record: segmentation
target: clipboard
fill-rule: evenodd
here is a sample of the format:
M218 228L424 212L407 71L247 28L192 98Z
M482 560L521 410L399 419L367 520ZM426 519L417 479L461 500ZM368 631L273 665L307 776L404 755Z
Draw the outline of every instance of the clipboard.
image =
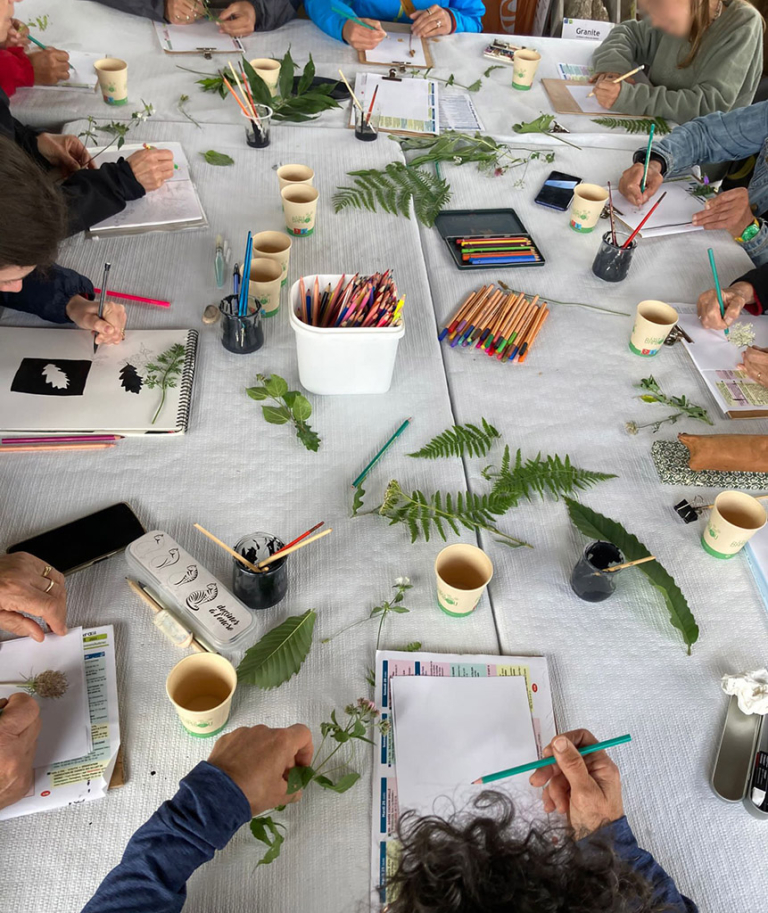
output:
M622 117L629 119L641 119L644 115L627 115L613 109L600 109L600 111L584 111L570 92L568 86L581 90L585 89L585 84L579 81L548 78L543 78L541 82L557 114L582 115L593 117L600 116Z
M206 59L211 59L211 55L223 53L231 54L244 54L245 50L240 38L219 34L215 23L205 20L201 20L184 26L175 26L171 24L154 22L153 25L161 47L166 54L203 54Z
M410 67L418 69L429 69L434 67L434 62L429 45L429 39L420 39L421 49L423 53L424 63L414 61L409 55L409 38L411 31L411 26L406 23L386 23L385 28L388 38L378 46L379 48L386 43L387 48L392 47L392 54L386 56L400 57L396 44L403 48L403 59L384 60L380 59L372 60L365 50L358 51L358 62L372 66L397 67ZM414 39L416 43L419 39Z

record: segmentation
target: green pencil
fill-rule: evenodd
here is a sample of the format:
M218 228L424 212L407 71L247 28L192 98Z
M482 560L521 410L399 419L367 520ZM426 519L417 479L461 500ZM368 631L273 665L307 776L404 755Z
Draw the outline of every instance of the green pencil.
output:
M409 425L413 419L412 417L405 420L402 424L369 463L351 485L354 489L364 480L368 473L394 442Z
M45 45L28 33L27 38L35 44L39 48L45 50L48 48Z
M496 781L555 764L557 759L553 756L494 773L490 774L473 781L473 784L484 784ZM608 749L631 741L631 735L628 734L579 748L578 750L581 755L587 755L597 751Z
M646 189L646 183L650 160L652 146L655 130L655 123L651 124L648 142L644 167L643 176L641 183L641 192L644 193Z
M709 260L713 277L721 315L724 320L725 317L725 309L722 295L722 291L716 267L713 249L709 248L708 251ZM729 329L726 327L724 331L726 337L729 336Z
M370 30L376 30L376 27L364 22L356 16L338 7L332 5L332 11L346 19L352 21L361 26Z

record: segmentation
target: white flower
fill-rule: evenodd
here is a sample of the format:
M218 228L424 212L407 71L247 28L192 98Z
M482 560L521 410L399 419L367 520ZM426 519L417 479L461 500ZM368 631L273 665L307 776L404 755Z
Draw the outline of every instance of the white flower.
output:
M394 585L397 587L402 586L410 586L410 578L406 576L396 578Z

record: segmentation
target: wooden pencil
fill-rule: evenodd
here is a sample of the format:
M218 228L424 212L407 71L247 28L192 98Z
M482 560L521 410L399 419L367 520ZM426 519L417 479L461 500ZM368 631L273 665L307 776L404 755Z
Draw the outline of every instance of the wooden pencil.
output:
M454 334L462 332L467 325L467 319L471 317L477 310L479 305L488 295L493 286L488 285L483 287L471 296L469 300L465 305L461 314L456 317L449 326L449 334L452 339Z
M521 363L525 361L536 338L540 332L550 312L546 305L544 311L540 318L536 327L529 340L527 341L525 351L520 356L519 360Z
M506 312L490 325L490 331L483 340L479 341L477 347L486 350L493 344L503 324L506 323L507 316ZM508 294L507 301L512 298L512 302L518 296L513 292Z
M465 299L448 323L441 331L438 337L438 341L442 341L451 331L451 328L461 320L464 314L471 305L473 301L482 291L482 289L479 291L471 292Z
M511 329L507 338L507 343L502 358L506 357L506 351L513 347L523 331L530 321L531 317L536 310L531 303L526 299L523 304Z
M544 309L543 304L541 307L532 309L524 326L521 327L515 342L515 346L508 356L508 361L519 360L519 357L525 346L527 340L534 329L542 314Z
M492 290L494 286L488 286L485 292L479 296L451 336L450 347L454 347L470 334L475 325L475 320L479 318L483 313L488 303L493 297Z
M259 568L246 559L245 557L238 552L227 545L207 530L197 523L193 526L197 529L252 571L258 572Z
M503 338L505 329L513 318L513 315L520 305L521 295L513 291L509 293L505 305L504 312L494 338L490 340L490 345L486 351L489 351L494 345L498 345Z
M96 443L92 444L84 443L79 444L78 443L55 445L56 444L35 445L8 445L0 446L0 452L18 452L67 451L96 450L111 449L117 445L114 443Z
M492 324L497 318L499 313L503 306L504 296L501 291L495 291L488 300L482 314L478 316L474 322L474 326L470 329L465 337L463 344L470 347L479 337L486 335Z
M502 329L497 341L494 354L500 354L509 342L509 338L518 315L525 304L525 294L521 292L516 297L514 307L510 313L508 319Z
M296 551L331 533L334 528L328 528L322 532L308 538L289 548L283 549L266 559L260 562L255 569L260 571L276 560L283 558Z

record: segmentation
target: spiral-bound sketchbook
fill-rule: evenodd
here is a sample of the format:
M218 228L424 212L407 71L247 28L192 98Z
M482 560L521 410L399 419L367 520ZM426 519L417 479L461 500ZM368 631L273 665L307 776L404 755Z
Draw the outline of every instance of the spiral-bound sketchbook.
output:
M4 327L0 335L0 433L109 433L131 435L185 433L188 427L194 377L198 334L197 330L128 330L124 341L118 346L101 345L94 355L92 334L84 330Z

